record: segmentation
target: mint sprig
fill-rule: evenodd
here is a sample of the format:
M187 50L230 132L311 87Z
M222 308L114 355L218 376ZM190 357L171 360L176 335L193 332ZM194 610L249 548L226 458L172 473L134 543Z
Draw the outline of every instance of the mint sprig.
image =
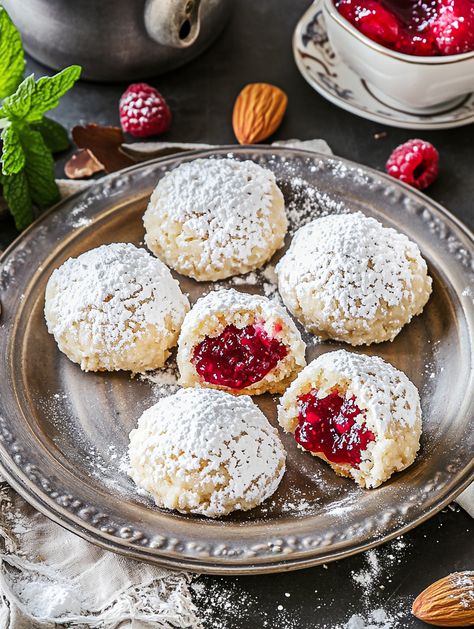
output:
M0 98L7 96L14 92L22 79L25 67L25 62L22 44L20 35L12 22L4 8L0 7Z
M58 106L60 99L74 84L80 75L82 69L78 66L71 66L51 77L43 77L36 82L32 74L21 82L15 93L5 98L0 109L0 118L6 118L11 121L36 122L41 120L44 113Z
M22 171L16 174L8 176L0 176L3 188L3 195L8 205L14 216L17 229L22 230L28 226L33 220L32 200L30 195L28 182L25 173Z
M62 125L51 119L45 116L39 121L31 124L30 127L35 130L40 132L47 147L53 153L67 150L69 146L69 140L67 132Z
M21 131L20 140L26 159L24 171L28 184L29 190L33 203L42 209L47 207L53 204L59 200L59 191L54 178L54 161L51 153L43 139L41 133L32 129L26 127Z
M25 155L20 141L20 137L14 125L11 125L4 128L0 137L3 143L2 156L2 175L11 175L16 174L24 168L25 164Z
M24 229L33 219L33 204L41 209L51 205L59 200L59 191L54 178L54 167L53 152L64 150L70 145L67 134L62 126L43 115L57 106L61 98L74 84L79 78L82 69L78 66L71 66L51 77L43 77L36 81L33 74L22 80L25 65L20 36L4 9L0 7L0 96L3 100L0 107L0 123L2 148L0 159L0 183L3 188L3 194L8 204L18 229Z

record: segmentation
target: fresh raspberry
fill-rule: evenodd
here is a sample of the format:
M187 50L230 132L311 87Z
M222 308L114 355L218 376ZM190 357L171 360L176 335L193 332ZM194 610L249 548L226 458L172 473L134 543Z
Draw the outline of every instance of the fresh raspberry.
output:
M386 9L376 0L366 0L359 3L359 6L356 12L355 23L357 27L361 32L374 41L383 45L391 47L395 44L399 35L399 24L397 19L394 14Z
M396 148L390 156L386 164L386 169L389 174L403 182L419 189L424 189L434 182L438 176L439 156L438 152L433 145L428 142L418 139L412 139Z
M147 137L161 134L168 130L171 124L171 112L163 96L154 88L144 83L131 84L121 97L119 106L121 125L123 130L136 137Z
M474 2L471 0L438 0L438 16L430 23L430 28L433 35L436 40L437 46L441 54L446 55L460 54L474 50Z

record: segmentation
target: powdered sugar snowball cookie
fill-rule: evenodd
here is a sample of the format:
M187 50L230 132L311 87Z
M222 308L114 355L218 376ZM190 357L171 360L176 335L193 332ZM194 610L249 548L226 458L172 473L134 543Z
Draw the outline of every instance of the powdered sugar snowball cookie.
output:
M295 235L288 251L276 267L279 291L286 306L310 331L320 336L357 345L393 340L405 324L422 311L430 295L432 282L427 272L427 266L417 245L396 230L385 227L379 222L358 212L353 214L331 215L317 219L300 228Z
M231 159L199 159L182 164L168 173L161 179L152 195L144 216L145 240L149 249L176 271L200 281L213 281L248 272L262 266L283 244L287 226L283 195L277 185L274 174L251 161L239 161Z
M140 417L137 428L131 432L129 449L130 465L129 474L140 489L149 492L159 507L207 516L213 518L226 515L235 510L249 510L260 504L275 492L285 471L285 452L276 429L272 427L264 415L248 396L236 397L222 391L197 388L182 389L172 396L162 398Z
M295 439L301 448L326 461L338 475L352 477L361 487L375 488L385 481L395 472L403 470L413 463L417 454L421 432L421 411L419 395L415 386L406 375L379 357L372 357L340 350L323 354L312 362L303 370L281 398L278 410L278 421L285 430L294 434Z
M115 243L92 249L75 258L70 258L52 273L46 288L45 315L49 333L53 334L60 350L85 371L128 370L137 373L163 366L177 340L180 328L189 307L189 302L165 265L146 251L131 244Z
M214 291L199 299L185 318L178 342L177 362L180 373L180 384L184 386L198 386L218 388L237 394L257 395L267 392L282 393L305 365L305 345L295 324L284 308L265 297L243 293L231 289Z

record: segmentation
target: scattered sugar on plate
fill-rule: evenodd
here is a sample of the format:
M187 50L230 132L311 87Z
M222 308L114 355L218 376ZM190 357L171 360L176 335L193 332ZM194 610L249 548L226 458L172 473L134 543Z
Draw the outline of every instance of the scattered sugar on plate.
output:
M179 374L176 362L177 361L169 359L165 367L165 368L147 372L139 375L140 380L151 384L153 396L156 401L161 398L172 394L178 391L179 387L178 382Z
M286 210L289 223L289 234L292 235L301 227L311 220L325 216L329 214L337 214L346 213L349 211L343 202L333 198L327 194L322 192L317 188L299 176L295 176L290 179L289 183L291 194L290 200L286 206Z
M238 289L245 286L252 287L259 287L264 295L271 300L275 301L281 305L283 305L278 289L277 282L277 277L275 271L275 266L271 263L262 268L245 275L239 276L235 276L227 280L221 282L213 287L214 291L223 288L230 288L234 287Z
M467 287L465 288L464 288L461 294L463 297L467 297L469 299L474 303L474 288L472 287Z
M232 277L228 283L236 286L245 285L249 285L253 286L258 284L260 280L259 276L255 270L245 275Z

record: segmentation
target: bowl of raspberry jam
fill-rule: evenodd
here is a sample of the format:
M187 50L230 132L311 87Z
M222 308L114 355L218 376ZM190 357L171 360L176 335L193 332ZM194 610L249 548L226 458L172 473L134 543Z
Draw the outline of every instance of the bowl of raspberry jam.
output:
M424 110L433 113L454 105L474 89L474 0L324 0L324 13L329 38L333 47L343 60L348 65L359 75L373 95L392 105L412 111Z

